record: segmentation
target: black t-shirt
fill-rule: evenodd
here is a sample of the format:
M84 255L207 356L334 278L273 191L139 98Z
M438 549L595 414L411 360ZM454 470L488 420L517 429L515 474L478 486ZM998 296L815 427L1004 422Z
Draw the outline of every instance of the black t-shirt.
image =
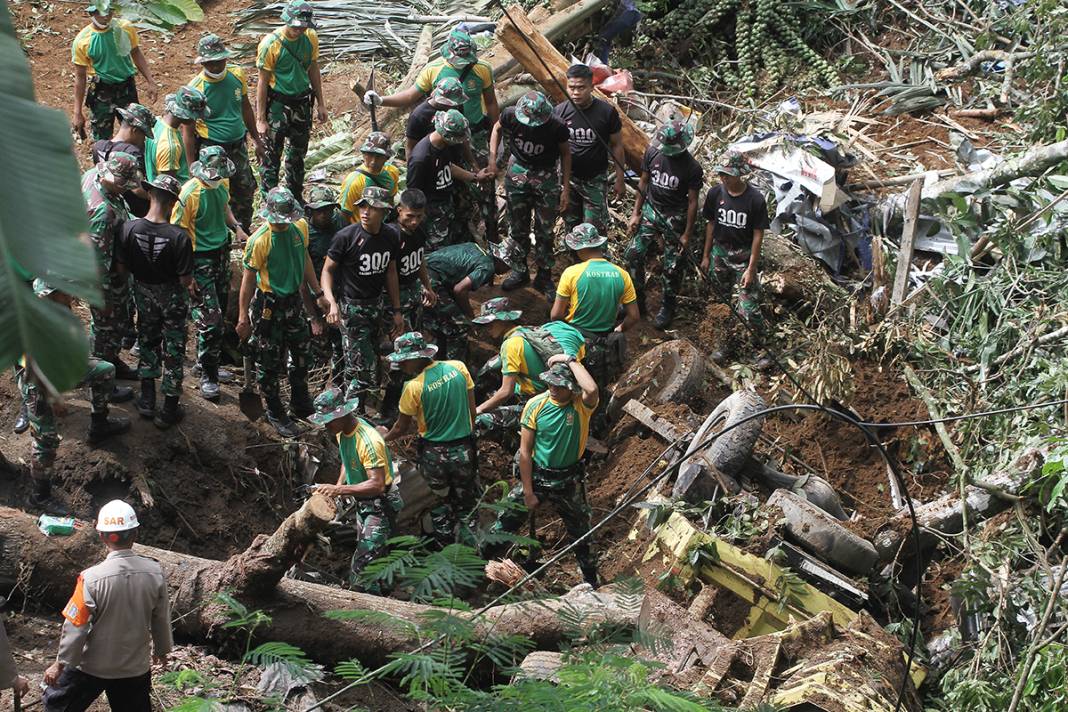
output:
M409 285L418 280L420 267L423 262L426 240L426 234L423 224L413 233L407 233L396 223L391 223L389 227L394 227L397 231L400 239L399 250L396 258L400 285Z
M193 246L188 233L182 228L168 222L156 223L143 218L136 218L125 222L122 228L116 259L127 267L137 281L150 284L177 283L178 277L192 274Z
M589 107L580 110L570 101L564 101L555 107L554 115L562 121L569 131L569 141L572 158L572 175L577 178L589 178L604 174L608 166L609 156L607 146L610 136L622 130L622 123L617 109L612 104L594 97L592 103Z
M701 190L703 178L703 169L688 151L671 157L666 155L656 148L651 146L645 152L641 167L642 173L649 173L648 196L655 208L673 213L686 210L688 204L688 193L690 189Z
M406 137L417 142L428 135L434 130L433 121L435 115L440 109L430 104L429 100L424 100L412 110L406 123Z
M719 183L708 191L703 208L703 214L713 227L713 242L729 249L747 249L751 248L754 229L767 230L769 226L769 218L766 201L759 191L748 184L741 196L733 196Z
M515 115L515 107L508 107L500 115L501 128L508 134L508 142L514 158L524 167L538 169L554 168L560 156L559 145L568 141L568 129L558 117L552 116L541 126L531 127L519 122Z
M343 300L368 300L380 296L385 290L387 268L397 254L399 239L398 231L393 225L383 224L377 236L370 234L359 224L352 224L337 232L326 255L340 265Z
M91 149L91 157L94 165L107 158L114 152L124 152L136 158L143 174L145 173L145 168L143 148L127 142L103 139L95 142ZM142 217L147 213L150 201L135 194L131 191L127 191L122 194L132 214L138 217Z
M433 145L428 136L420 140L413 149L408 161L406 187L421 189L430 201L441 201L447 199L451 194L454 182L451 169L451 163L459 163L457 147L447 145L439 149Z

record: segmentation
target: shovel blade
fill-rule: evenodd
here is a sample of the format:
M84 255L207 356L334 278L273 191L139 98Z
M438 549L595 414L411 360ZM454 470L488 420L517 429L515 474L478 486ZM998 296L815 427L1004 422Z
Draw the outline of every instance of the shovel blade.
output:
M255 421L262 417L264 410L261 395L255 391L247 390L242 390L239 395L239 410L251 421Z

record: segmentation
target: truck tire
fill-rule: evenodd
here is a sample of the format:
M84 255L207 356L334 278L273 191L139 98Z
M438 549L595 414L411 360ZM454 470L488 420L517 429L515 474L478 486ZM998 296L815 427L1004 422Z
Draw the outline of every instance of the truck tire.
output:
M786 521L785 528L789 538L799 543L802 547L843 573L863 575L869 574L879 560L879 554L873 545L845 527L827 513L802 497L780 488L768 500L766 506L777 508L782 511Z
M694 345L685 338L663 343L647 352L635 361L618 380L608 403L608 415L612 423L618 422L623 415L623 408L629 400L636 399L648 406L673 402L684 402L703 386L705 371L704 358Z
M741 489L736 477L748 461L763 425L763 416L746 420L766 407L763 398L754 391L743 390L735 392L719 403L707 417L695 435L686 453L673 490L673 497L696 501L711 497L717 483L731 494L736 494ZM714 441L706 449L698 449L708 437L738 423L742 423Z

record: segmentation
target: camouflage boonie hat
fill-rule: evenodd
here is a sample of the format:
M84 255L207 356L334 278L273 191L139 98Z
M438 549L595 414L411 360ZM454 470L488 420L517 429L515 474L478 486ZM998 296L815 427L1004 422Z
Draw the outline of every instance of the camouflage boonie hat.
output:
M552 115L553 107L543 93L536 91L529 91L520 98L515 109L515 115L518 121L527 126L535 127L543 125Z
M306 210L317 210L329 207L339 207L337 192L328 186L322 185L317 185L310 188L308 195L308 199L305 205Z
M316 28L313 18L313 9L311 5L304 0L294 0L287 4L281 12L280 18L287 26L298 28Z
M164 101L165 109L180 120L196 120L208 118L212 115L205 96L201 91L191 87L182 86L173 94L168 94Z
M292 223L304 218L303 208L287 188L279 186L270 190L264 200L263 207L260 212L260 216L264 218L270 223L279 224Z
M477 48L469 33L454 28L450 33L441 50L442 57L452 66L460 68L477 62Z
M122 122L127 124L140 131L150 137L153 133L155 118L150 109L138 103L132 103L124 108L120 108L116 110L119 115Z
M455 77L446 77L439 82L434 88L431 97L435 105L447 108L455 108L463 105L469 98L464 91L462 83Z
M751 167L748 161L744 155L736 151L727 151L719 160L716 169L716 173L739 177L744 176L751 172Z
M595 226L589 223L583 223L578 225L565 236L564 240L567 247L572 250L590 249L599 247L603 245L607 242L607 237L599 234Z
M393 155L390 137L385 133L380 131L376 131L369 134L359 149L361 153L368 153L382 155L388 158Z
M138 160L133 156L124 152L114 152L107 159L99 164L98 171L101 176L115 182L123 191L135 189L140 186L143 177Z
M150 181L146 180L142 182L142 187L146 190L153 188L159 189L171 194L177 198L181 194L182 183L176 178L168 174L162 173Z
M391 363L397 363L408 360L423 359L430 359L438 352L438 346L431 344L427 344L423 335L419 332L408 332L398 337L394 342L394 351L386 357Z
M693 138L693 129L691 125L676 119L664 124L657 130L655 138L662 153L668 156L678 155L686 151Z
M500 297L491 299L481 305L479 316L471 320L476 324L488 324L494 321L517 321L522 314L522 310L512 310L510 300L506 297Z
M214 33L209 33L200 38L197 45L197 54L193 63L200 64L231 58L233 54L225 45L223 39Z
M374 186L371 186L364 189L360 197L354 205L358 206L366 204L373 208L390 209L393 205L389 191L383 188Z
M88 14L98 13L103 14L107 14L113 11L113 8L111 0L95 0L87 5L86 10Z
M57 290L40 278L35 278L33 281L32 286L35 296L42 298L46 297Z
M359 398L346 399L342 389L334 387L319 394L314 401L316 413L308 417L309 421L317 425L323 426L332 421L352 413L359 407Z
M578 391L580 389L572 371L568 365L563 363L556 363L547 370L538 375L538 380L548 385L568 388L573 391Z
M447 143L453 145L462 143L470 138L469 122L460 112L454 109L437 112L433 119L434 130L440 134Z
M231 177L236 169L234 162L227 156L222 146L206 146L200 149L198 160L190 166L190 173L195 177L207 181L214 181Z

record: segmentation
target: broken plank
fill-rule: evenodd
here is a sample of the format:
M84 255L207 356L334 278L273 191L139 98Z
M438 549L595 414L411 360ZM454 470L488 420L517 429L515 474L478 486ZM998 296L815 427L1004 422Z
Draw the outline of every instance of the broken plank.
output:
M892 295L892 304L898 304L903 300L908 286L908 280L915 244L920 203L920 197L923 186L923 178L916 178L910 188L905 206L904 225L895 271L894 285Z
M692 437L692 430L680 430L667 420L637 400L632 399L625 404L623 411L632 417L669 443L679 443L683 438Z

